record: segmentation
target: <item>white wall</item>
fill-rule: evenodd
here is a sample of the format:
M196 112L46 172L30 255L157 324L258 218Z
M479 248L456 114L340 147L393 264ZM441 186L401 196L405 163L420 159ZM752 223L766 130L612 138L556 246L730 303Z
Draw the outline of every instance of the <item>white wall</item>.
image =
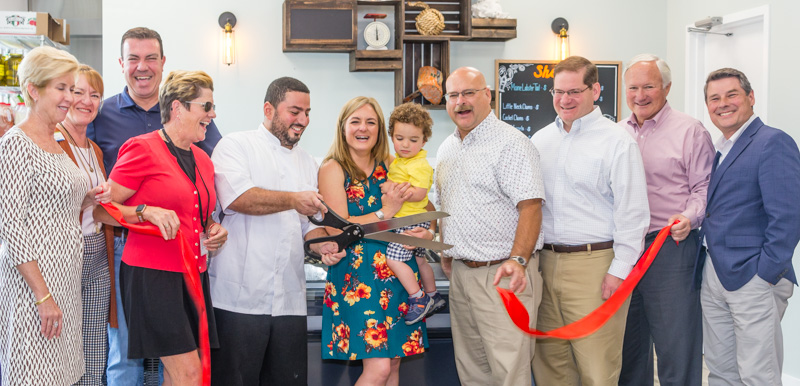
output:
M282 0L222 2L214 0L180 1L143 0L135 4L116 0L107 0L103 3L104 75L108 95L119 91L125 85L117 61L119 54L119 38L127 29L137 26L146 26L159 31L164 41L167 71L178 69L202 69L215 79L215 102L219 108L217 122L223 134L255 128L262 120L261 107L267 86L274 79L281 76L293 76L305 82L311 90L312 100L311 124L300 144L317 157L323 157L329 148L340 107L350 98L360 95L373 96L379 101L387 118L393 106L394 77L392 72L369 73L348 73L348 53L282 53ZM518 38L507 42L454 42L451 46L451 69L468 65L477 67L486 74L489 84L494 87L494 59L551 59L554 37L549 24L557 17L565 17L570 23L572 53L584 55L593 60L619 60L625 62L636 53L646 51L665 56L667 47L664 37L666 18L652 18L654 6L660 15L666 11L666 0L652 1L617 0L614 7L594 1L538 2L534 5L528 0L502 0L504 10L518 19ZM217 51L219 28L216 20L223 11L232 11L238 20L235 30L237 35L238 63L229 67L219 64ZM445 110L431 111L434 119L434 136L426 147L433 157L439 144L454 128ZM622 113L630 114L626 106Z
M667 3L667 29L665 33L668 47L667 58L672 65L674 83L671 92L672 100L682 107L684 94L685 26L708 16L720 16L765 5L769 5L770 30L769 101L768 124L779 128L792 135L796 142L800 142L800 128L797 124L795 102L797 98L795 83L797 79L797 64L800 60L797 39L800 35L800 23L796 20L800 12L800 2L793 0L706 0L702 1L690 0L672 0ZM800 386L800 327L800 303L795 299L799 297L795 286L796 295L789 301L789 306L783 320L784 344L785 349L784 374L794 378L792 384ZM713 138L721 134L716 128L709 128ZM759 113L759 95L756 94L755 112ZM796 269L800 268L800 264L795 263Z
M339 109L350 98L359 95L374 96L384 108L386 117L393 107L393 73L349 73L347 54L319 53L283 53L281 49L282 37L282 0L222 2L213 0L180 1L142 0L134 3L117 0L105 0L103 4L103 55L106 90L109 95L121 90L124 83L117 60L119 56L119 38L128 28L144 26L158 30L164 39L167 71L178 69L199 69L208 72L215 80L215 103L219 106L217 122L223 134L255 128L262 120L261 107L266 88L273 79L282 76L293 76L305 82L312 91L312 121L300 144L317 157L324 156L330 144ZM795 123L788 102L797 99L796 64L799 58L796 40L800 35L800 23L792 19L800 14L800 3L793 0L693 0L615 1L570 0L558 2L532 2L528 0L502 0L504 10L518 19L518 38L504 43L454 42L451 46L451 69L467 65L476 67L484 72L493 88L495 59L551 59L553 39L550 24L555 17L564 17L570 22L571 52L595 60L617 60L625 62L638 53L649 52L666 58L672 67L674 81L669 100L674 108L683 109L684 26L709 15L721 15L766 4L771 6L770 124L783 129L800 140L800 128ZM784 323L786 353L785 373L800 379L800 328L800 307L790 304ZM237 15L238 63L228 68L217 59L219 31L217 17L226 10ZM453 126L445 111L432 111L435 135L427 146L431 157L445 136L452 132ZM630 113L623 100L622 117Z
M3 0L0 4L0 11L28 11L28 4L27 0Z

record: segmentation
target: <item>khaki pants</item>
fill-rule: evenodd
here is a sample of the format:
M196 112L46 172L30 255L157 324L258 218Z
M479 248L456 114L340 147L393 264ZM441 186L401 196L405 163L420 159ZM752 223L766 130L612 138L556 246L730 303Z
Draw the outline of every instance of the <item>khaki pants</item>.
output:
M511 320L493 283L499 265L487 267L471 268L457 260L452 262L452 271L449 294L451 323L457 372L462 385L526 386L531 384L531 371L530 364L535 340L516 327ZM527 275L528 285L523 293L516 294L531 316L531 323L535 324L538 305L541 299L541 277L538 271L538 256L534 254L528 265ZM509 278L504 278L500 283L499 287L508 288Z
M534 377L537 385L557 385L561 386L578 385L586 386L605 385L617 385L621 367L622 349L626 318L630 300L629 298L616 314L598 331L586 337L574 340L542 339L537 342L533 362ZM537 329L544 331L551 330L579 320L604 303L601 297L601 285L614 256L612 248L593 252L558 253L548 250L541 251L540 269L543 277L543 296L539 311Z

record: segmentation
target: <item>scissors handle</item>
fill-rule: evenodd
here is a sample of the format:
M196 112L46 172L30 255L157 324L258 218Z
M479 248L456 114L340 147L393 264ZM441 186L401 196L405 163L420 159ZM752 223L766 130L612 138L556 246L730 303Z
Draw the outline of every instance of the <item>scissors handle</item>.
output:
M304 248L306 255L316 259L321 260L321 256L315 252L310 247L311 245L330 241L335 242L338 247L337 251L341 251L348 246L362 239L364 235L363 229L357 224L350 223L342 228L342 233L338 235L332 236L321 237L308 240L304 243ZM330 211L327 213L330 214L334 212Z
M344 230L343 229L347 226L353 224L341 217L337 214L323 201L320 202L327 208L327 212L322 214L322 218L320 221L313 216L308 216L309 221L316 225L321 226L326 226Z

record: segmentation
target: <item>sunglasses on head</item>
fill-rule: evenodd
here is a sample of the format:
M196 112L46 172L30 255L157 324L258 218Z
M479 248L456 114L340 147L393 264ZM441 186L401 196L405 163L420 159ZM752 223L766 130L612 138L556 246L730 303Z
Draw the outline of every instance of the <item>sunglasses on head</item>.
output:
M197 104L203 106L203 108L205 112L209 112L211 109L215 109L215 105L211 102L197 102L189 101L185 101L182 103L191 104Z

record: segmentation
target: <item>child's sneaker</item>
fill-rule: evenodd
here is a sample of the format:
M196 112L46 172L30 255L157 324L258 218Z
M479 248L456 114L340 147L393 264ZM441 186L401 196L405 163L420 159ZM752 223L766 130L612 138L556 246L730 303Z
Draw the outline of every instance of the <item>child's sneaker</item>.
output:
M446 302L445 300L439 292L437 292L431 297L433 301L433 305L426 315L426 318L430 317L445 308Z
M420 297L416 298L409 297L408 301L409 303L409 309L405 316L405 324L410 325L416 323L423 319L434 304L434 300L426 294L425 294Z

